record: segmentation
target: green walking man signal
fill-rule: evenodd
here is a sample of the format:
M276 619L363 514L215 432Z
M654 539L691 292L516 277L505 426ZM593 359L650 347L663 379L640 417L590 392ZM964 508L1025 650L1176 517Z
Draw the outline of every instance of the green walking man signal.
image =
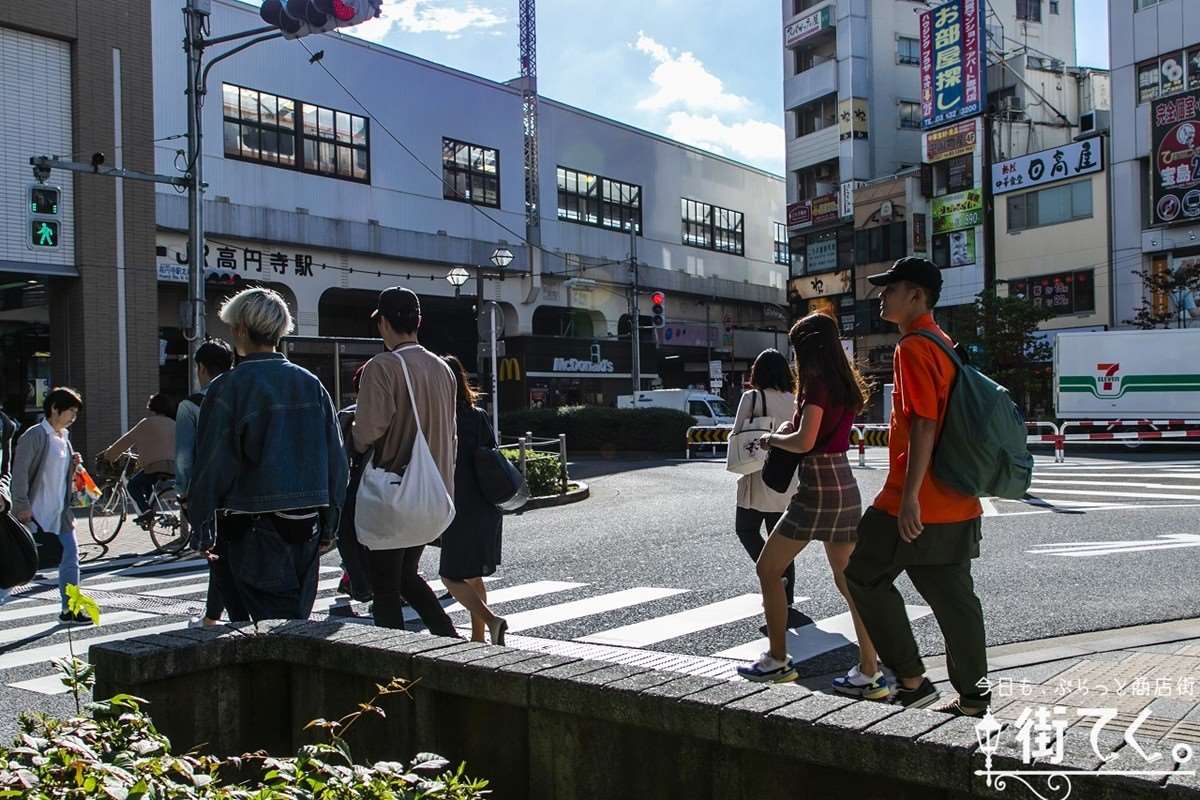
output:
M35 250L56 249L60 246L61 220L61 203L62 191L60 187L36 183L28 186L28 198L29 237L27 244L29 248Z

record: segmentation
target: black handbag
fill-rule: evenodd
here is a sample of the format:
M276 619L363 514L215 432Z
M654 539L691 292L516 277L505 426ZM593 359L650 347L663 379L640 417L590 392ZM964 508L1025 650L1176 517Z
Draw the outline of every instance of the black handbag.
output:
M7 590L26 584L33 579L39 566L39 552L33 536L9 511L0 515L0 588ZM59 544L60 554L61 560L61 544Z
M486 445L477 448L474 454L474 466L478 484L485 499L503 511L514 511L524 506L529 498L529 487L524 475L497 449Z
M762 479L768 488L780 494L787 493L802 459L807 455L814 452L827 443L835 431L831 431L823 439L816 441L811 449L804 453L797 453L780 449L776 447L770 447L762 470Z
M51 569L60 566L64 553L63 546L57 535L46 531L39 524L36 532L31 535L37 547L38 563L38 569Z

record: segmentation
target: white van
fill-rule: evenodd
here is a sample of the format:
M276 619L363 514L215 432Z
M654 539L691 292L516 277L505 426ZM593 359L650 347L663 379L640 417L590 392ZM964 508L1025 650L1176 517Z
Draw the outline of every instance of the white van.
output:
M730 408L723 398L707 392L683 389L664 389L639 392L635 395L618 396L617 407L622 409L637 408L669 408L687 413L696 419L698 426L733 426L735 411Z

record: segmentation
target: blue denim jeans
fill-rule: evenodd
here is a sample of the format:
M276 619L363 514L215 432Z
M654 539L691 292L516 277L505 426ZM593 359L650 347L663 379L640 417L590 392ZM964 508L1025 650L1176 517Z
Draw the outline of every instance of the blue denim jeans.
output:
M58 579L62 607L65 611L67 605L66 592L66 586L70 584L80 585L80 572L78 547L74 530L64 533L59 533L58 538L63 548L63 555L58 570Z

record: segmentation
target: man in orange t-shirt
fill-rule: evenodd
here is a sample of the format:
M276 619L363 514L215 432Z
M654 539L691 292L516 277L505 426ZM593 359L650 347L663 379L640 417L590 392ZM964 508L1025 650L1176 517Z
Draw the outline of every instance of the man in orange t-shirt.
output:
M982 716L991 700L986 686L987 664L982 608L973 586L970 564L979 555L982 509L978 498L959 493L934 477L930 468L957 368L937 344L913 332L927 329L953 344L931 316L943 283L939 268L927 259L912 257L900 259L886 272L868 279L881 288L881 318L898 325L902 336L895 350L893 408L889 437L889 472L884 486L858 526L858 542L845 573L850 592L882 659L895 673L900 684L893 702L908 707L925 707L937 701L939 693L926 677L903 599L893 582L904 571L932 610L945 638L949 677L960 698L942 709L959 715Z

